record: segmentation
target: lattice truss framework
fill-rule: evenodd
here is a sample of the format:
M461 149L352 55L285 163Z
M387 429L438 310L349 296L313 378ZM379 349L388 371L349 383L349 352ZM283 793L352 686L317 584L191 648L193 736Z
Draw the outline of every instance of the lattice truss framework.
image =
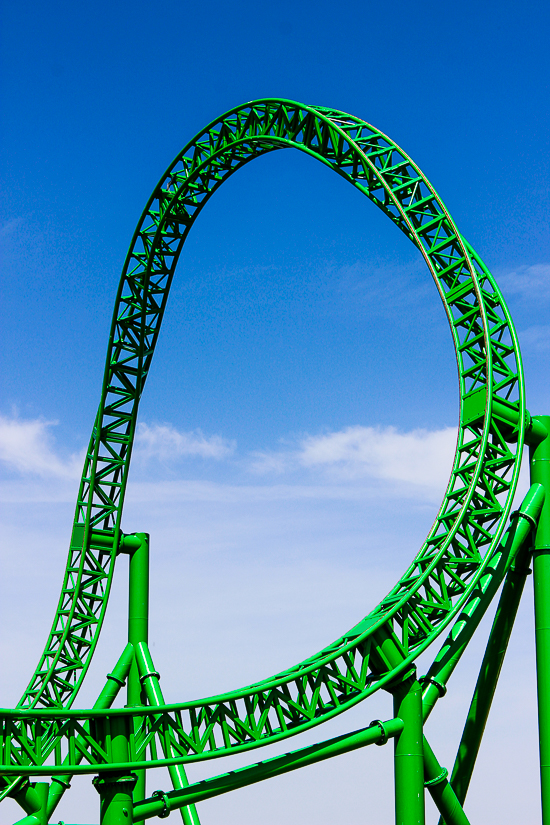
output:
M104 615L120 539L120 523L140 397L148 373L175 269L184 241L200 210L223 181L255 157L282 148L297 148L324 162L371 199L419 248L433 276L447 312L457 354L461 408L457 448L448 488L433 527L413 562L391 592L352 630L308 660L257 685L190 705L182 704L167 712L135 716L134 757L139 761L155 753L167 736L173 752L193 759L254 746L293 734L345 709L387 682L406 667L449 624L473 592L498 549L518 477L525 418L523 378L516 335L503 298L485 265L460 235L437 193L410 158L384 134L361 120L338 111L277 100L261 100L236 109L211 124L184 148L160 181L141 218L125 263L114 310L101 402L85 460L66 572L56 617L42 658L18 708L53 710L71 706L93 654ZM85 718L40 719L41 713L33 719L5 718L3 734L4 764L39 765L50 759L100 764L109 758ZM520 416L514 442L492 409L494 400Z

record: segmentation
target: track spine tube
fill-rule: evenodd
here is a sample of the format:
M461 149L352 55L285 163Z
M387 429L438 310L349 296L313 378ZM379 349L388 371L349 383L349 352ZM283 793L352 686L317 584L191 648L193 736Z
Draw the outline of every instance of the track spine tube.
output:
M393 689L394 705L394 715L402 720L405 725L394 741L395 793L395 825L425 825L424 774L422 707L422 688L415 677L410 677Z
M541 483L547 492L536 532L533 555L533 573L538 709L542 816L542 825L550 825L550 435L550 416L537 416L534 421L545 428L546 434L539 444L531 446L530 457L531 481Z

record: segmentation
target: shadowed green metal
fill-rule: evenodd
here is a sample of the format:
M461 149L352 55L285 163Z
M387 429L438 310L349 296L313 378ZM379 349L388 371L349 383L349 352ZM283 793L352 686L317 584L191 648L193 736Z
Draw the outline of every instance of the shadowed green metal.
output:
M237 107L211 123L184 147L160 180L141 217L128 252L116 298L101 398L85 460L62 591L47 646L17 709L1 711L0 771L7 776L124 772L214 758L283 740L333 717L382 688L400 692L417 656L457 619L424 684L424 715L428 714L469 638L469 630L486 608L526 534L514 541L515 528L502 540L517 482L525 436L538 428L525 409L523 376L516 334L504 300L487 268L460 234L439 196L413 161L383 133L362 120L337 110L268 98ZM271 151L295 148L328 165L380 208L417 247L429 268L446 310L457 357L460 400L460 420L455 458L445 496L425 543L392 591L348 632L310 658L262 682L198 701L163 706L149 679L151 708L70 710L91 660L104 616L118 552L131 552L139 538L122 534L120 526L139 404L153 356L173 276L187 235L204 205L223 182L246 163ZM402 784L412 787L421 759L406 730L397 737L397 754L402 741L414 770L407 768ZM130 704L143 701L135 657L130 666ZM107 823L118 790L98 780ZM135 613L131 643L146 642L146 627ZM405 713L421 725L418 683L414 682L414 711ZM421 819L422 802L410 823ZM116 744L127 730L127 746Z

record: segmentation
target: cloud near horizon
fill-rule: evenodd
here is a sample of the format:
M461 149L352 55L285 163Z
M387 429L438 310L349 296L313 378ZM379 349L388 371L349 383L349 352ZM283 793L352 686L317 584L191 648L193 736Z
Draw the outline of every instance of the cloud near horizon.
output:
M154 458L164 461L185 456L195 456L220 460L227 458L235 452L236 442L217 435L205 436L200 429L188 432L181 432L170 424L157 424L151 425L141 422L137 426L134 450L141 458Z
M85 448L66 457L62 457L51 431L59 422L40 419L21 419L15 415L11 417L0 415L0 462L7 468L24 476L38 476L43 478L70 479L78 478L82 470ZM181 432L169 424L149 426L145 423L139 423L137 429L133 454L140 458L167 461L185 456L207 458L218 460L226 458L234 452L236 443L215 435L207 437L201 431Z
M442 489L448 480L456 446L457 428L450 427L432 431L420 429L400 433L395 427L368 427L357 425L339 431L316 436L304 436L296 449L276 452L254 453L251 469L257 473L280 473L301 468L325 470L333 478L349 481L367 477Z
M77 478L82 469L84 450L64 458L58 455L51 430L58 422L39 419L31 419L23 420L16 417L9 418L0 414L0 461L10 469L25 475L32 475L47 478L68 479Z
M431 431L420 429L402 432L393 427L369 427L358 425L319 435L304 435L297 443L275 450L251 453L238 464L246 473L266 478L275 475L279 487L281 475L286 477L286 486L311 486L314 472L314 486L351 485L370 480L378 480L396 484L399 489L405 485L423 491L422 495L443 492L448 479L456 444L456 428L450 427ZM64 458L50 431L56 422L0 416L0 463L24 478L31 476L61 481L78 478L82 467L84 450ZM140 424L137 429L134 452L136 458L147 461L173 462L185 458L211 459L220 462L235 455L236 443L219 435L206 436L202 431L180 432L172 424Z
M550 299L550 263L542 263L531 265L523 265L512 271L506 272L498 276L498 283L504 294L510 293L519 295L523 298L530 300L546 300Z

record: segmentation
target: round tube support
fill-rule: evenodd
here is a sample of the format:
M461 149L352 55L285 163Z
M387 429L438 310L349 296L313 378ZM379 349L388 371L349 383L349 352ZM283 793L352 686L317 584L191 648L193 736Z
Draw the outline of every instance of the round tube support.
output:
M137 780L137 775L131 772L125 773L114 772L97 775L94 779L93 783L100 796L100 825L133 825L133 793ZM129 717L113 717L105 720L103 724L105 742L110 741L111 758L113 763L128 761L129 753L129 727L132 721Z
M546 429L546 436L538 444L531 447L530 456L531 482L538 482L545 488L546 496L541 512L535 538L533 556L533 572L536 654L538 709L541 787L542 819L543 825L550 825L550 493L550 416L537 416L535 421Z
M140 642L148 643L149 603L149 533L137 533L127 539L129 558L129 601L128 624L128 641L135 649ZM144 704L143 690L138 665L134 654L128 675L127 698L127 703L130 707ZM133 797L135 802L146 797L146 783L145 770L136 771L137 780L135 785Z
M425 821L423 732L422 715L422 688L415 677L410 677L393 690L394 706L394 715L402 720L404 724L403 730L394 740L395 791L395 825L424 825Z

